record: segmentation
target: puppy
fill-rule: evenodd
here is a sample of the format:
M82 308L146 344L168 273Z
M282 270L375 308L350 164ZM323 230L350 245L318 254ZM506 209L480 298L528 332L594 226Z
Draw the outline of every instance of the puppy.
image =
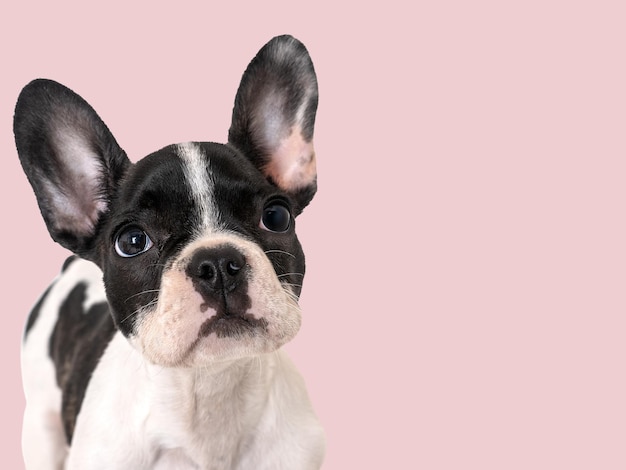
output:
M298 302L305 268L304 255L295 233L295 220L316 193L316 170L313 135L318 96L316 73L306 48L291 36L279 36L265 45L247 67L237 92L227 144L192 142L167 146L132 164L95 111L80 97L55 81L35 80L22 89L15 109L14 130L19 157L52 238L76 254L65 263L62 273L38 301L27 322L22 355L22 373L27 404L23 426L23 450L27 469L133 470L146 469L319 469L324 455L324 434L311 406L302 378L280 348L298 332L301 320Z

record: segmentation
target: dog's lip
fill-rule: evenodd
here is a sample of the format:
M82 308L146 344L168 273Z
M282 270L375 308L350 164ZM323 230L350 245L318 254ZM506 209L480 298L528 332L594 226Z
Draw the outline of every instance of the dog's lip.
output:
M227 312L221 312L206 320L200 327L198 337L200 338L209 336L211 333L215 333L219 338L230 337L235 337L252 334L257 334L260 330L267 331L268 323L264 318L256 318L252 313L234 314Z
M214 333L214 337L235 340L239 337L246 336L258 335L260 331L267 332L268 328L268 322L263 318L257 319L250 313L242 315L231 315L222 313L211 317L202 324L197 338L190 344L180 362L183 365L187 359L199 345L212 333Z

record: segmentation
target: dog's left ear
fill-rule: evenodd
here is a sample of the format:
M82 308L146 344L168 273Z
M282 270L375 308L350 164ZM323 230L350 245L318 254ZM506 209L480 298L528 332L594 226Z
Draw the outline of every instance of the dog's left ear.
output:
M54 81L38 79L25 86L18 99L14 117L14 132L19 157L24 170L35 192L40 209L52 238L63 246L84 257L95 261L97 256L95 242L102 219L108 212L110 202L118 183L131 163L108 129L90 105L74 92Z
M295 38L286 35L274 38L263 47L249 65L243 76L236 96L229 136L229 142L243 152L264 174L268 180L289 194L297 204L296 213L300 212L310 202L316 191L317 186L316 163L313 142L314 125L318 101L318 91L316 75L311 59L304 45Z

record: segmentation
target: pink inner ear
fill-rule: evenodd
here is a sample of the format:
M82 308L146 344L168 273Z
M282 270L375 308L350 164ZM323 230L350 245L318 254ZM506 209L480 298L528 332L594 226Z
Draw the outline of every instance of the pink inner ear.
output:
M61 167L64 180L55 185L48 181L45 184L51 203L54 207L56 216L54 221L55 227L59 230L66 230L84 236L92 234L99 217L107 209L107 203L99 193L101 175L104 171L101 166L100 158L91 148L81 133L69 128L60 127L56 132L53 137L57 152L58 163Z
M315 180L316 176L316 163L315 154L312 141L307 142L302 136L301 130L299 126L294 126L287 138L281 140L278 146L270 157L270 161L264 168L265 173L282 189L288 191L294 191L312 184Z

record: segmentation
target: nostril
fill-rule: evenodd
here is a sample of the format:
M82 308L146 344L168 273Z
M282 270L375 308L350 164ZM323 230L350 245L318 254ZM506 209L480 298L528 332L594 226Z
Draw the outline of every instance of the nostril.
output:
M203 261L198 265L197 272L197 276L202 279L209 280L213 279L216 274L216 269L214 265L209 261Z
M235 261L232 261L232 260L227 263L226 270L228 274L232 276L236 276L240 271L243 267Z
M232 247L228 246L222 248L220 251L220 257L219 261L220 271L225 275L234 278L240 275L241 271L246 267L246 260L242 253Z

